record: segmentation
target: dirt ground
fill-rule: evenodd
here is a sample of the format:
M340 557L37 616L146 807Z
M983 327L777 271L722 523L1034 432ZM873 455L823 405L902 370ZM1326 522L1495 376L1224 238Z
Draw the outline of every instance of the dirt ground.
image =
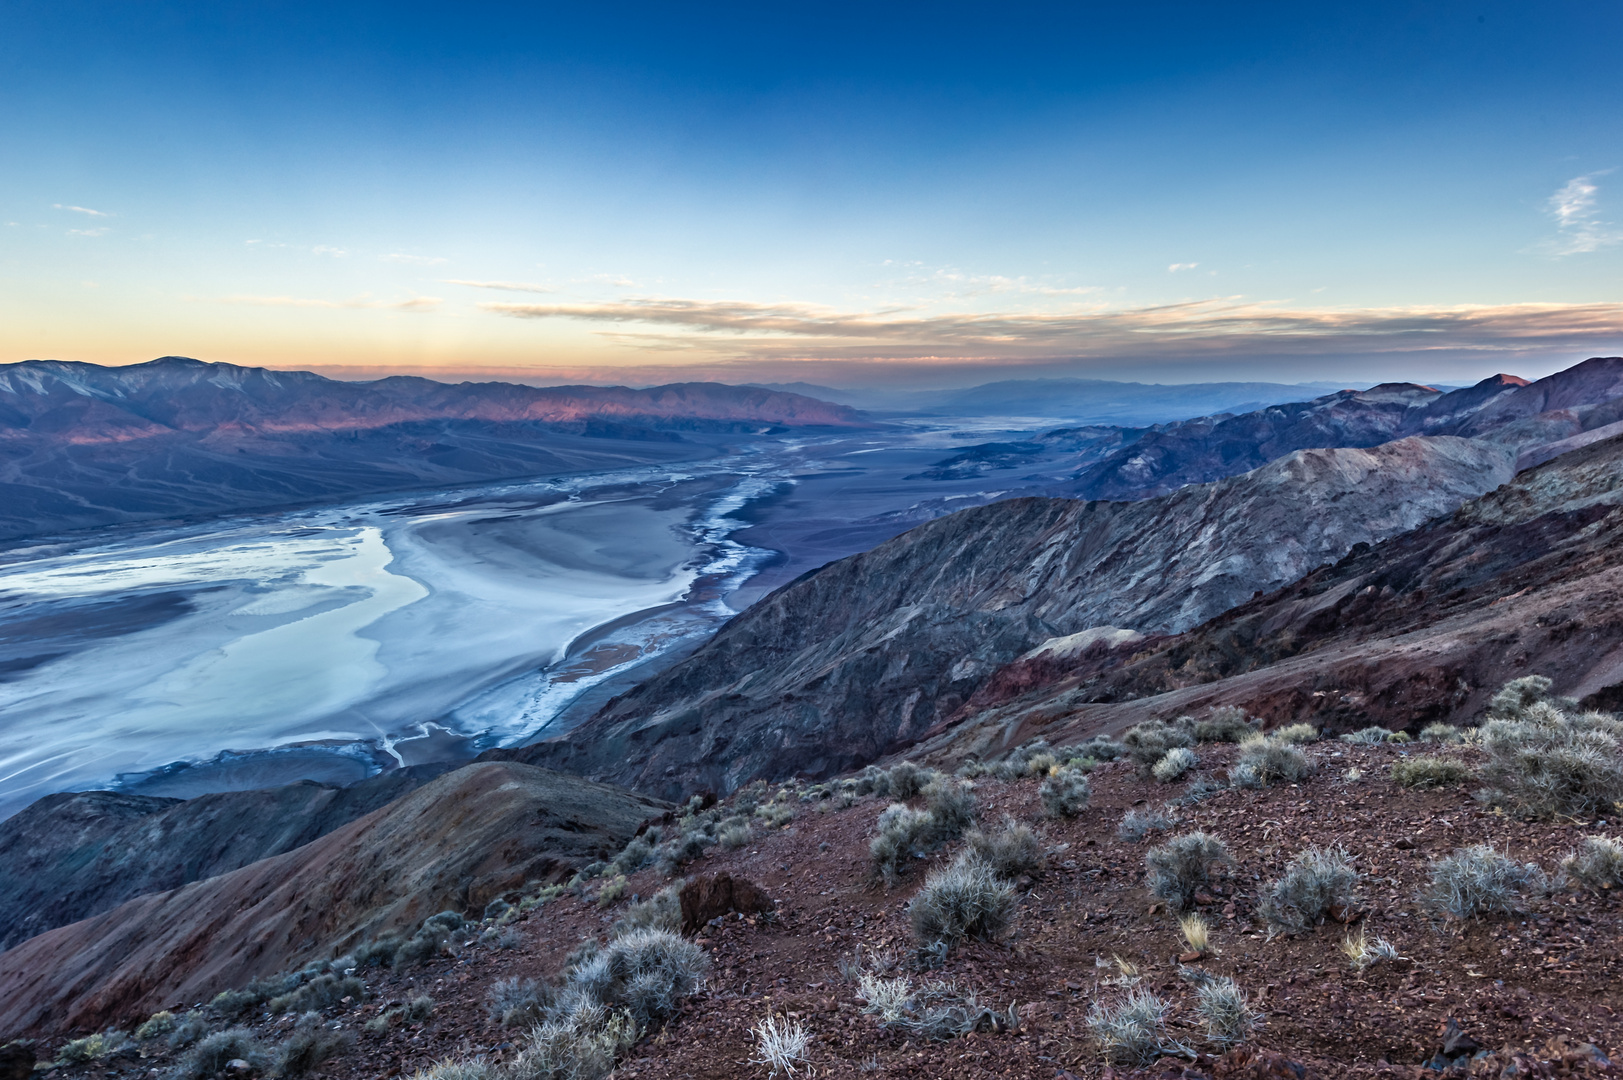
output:
M1494 1054L1471 1075L1514 1076L1610 1073L1603 1058L1623 1046L1619 979L1623 921L1614 895L1564 890L1533 902L1526 914L1450 924L1416 902L1431 860L1464 845L1488 842L1553 874L1584 835L1615 831L1610 823L1525 823L1482 807L1468 788L1405 790L1386 777L1392 761L1419 748L1320 743L1307 748L1319 767L1311 780L1262 790L1228 789L1177 810L1178 826L1135 843L1116 837L1125 810L1158 807L1187 786L1140 779L1125 761L1095 769L1091 805L1073 820L1044 818L1036 779L975 781L982 823L993 827L1006 814L1040 829L1050 865L1036 880L1023 880L1016 929L1003 943L962 946L935 972L997 1008L1018 1007L1019 1028L933 1043L882 1031L839 970L841 958L911 953L907 903L933 865L949 862L962 845L953 842L888 888L871 880L866 853L877 815L889 801L869 796L842 810L831 800L797 803L797 819L733 852L714 847L684 871L689 878L723 871L759 884L779 905L773 917L729 918L696 937L713 965L704 990L661 1030L646 1035L623 1059L614 1075L659 1080L766 1077L767 1069L752 1064L752 1026L774 1012L802 1021L812 1033L810 1062L820 1076L1090 1078L1131 1073L1106 1067L1084 1021L1091 1003L1124 994L1116 958L1137 967L1139 984L1172 1002L1172 1035L1201 1053L1196 1060L1163 1060L1142 1075L1223 1077L1438 1076L1420 1065L1437 1051L1448 1019ZM522 917L517 948L471 946L413 969L367 977L368 1000L331 1016L356 1033L355 1050L320 1067L333 1080L405 1076L446 1058L510 1058L523 1040L487 1016L486 993L502 977L553 978L584 935L604 936L625 901L604 909L567 895ZM1226 1054L1203 1039L1191 982L1179 974L1182 943L1175 916L1155 906L1143 883L1147 848L1192 828L1223 839L1237 863L1204 900L1216 954L1190 964L1237 980L1264 1018L1247 1045ZM1388 939L1403 958L1356 972L1338 948L1350 928L1333 922L1296 936L1268 937L1256 905L1292 855L1309 845L1344 845L1362 876L1353 930ZM365 1020L425 992L438 1003L432 1020L378 1034L364 1029ZM111 1078L155 1075L167 1062L154 1042L150 1058L117 1057L59 1072ZM1222 777L1235 747L1205 745L1196 775ZM650 895L667 882L652 868L631 877L628 894ZM257 1025L267 1040L288 1029L286 1020ZM1443 751L1473 761L1474 750Z

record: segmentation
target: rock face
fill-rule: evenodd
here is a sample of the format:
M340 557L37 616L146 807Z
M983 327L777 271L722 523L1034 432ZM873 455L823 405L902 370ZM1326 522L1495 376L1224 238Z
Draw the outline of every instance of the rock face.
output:
M584 386L541 388L501 383L446 384L403 376L368 382L341 382L306 372L283 372L168 357L124 368L40 360L0 366L0 539L152 518L278 505L405 488L604 468L706 455L707 448L683 440L681 431L747 431L779 426L860 424L854 410L794 394L709 383L677 384L647 389Z
M0 949L10 948L35 934L103 912L132 897L174 888L295 849L361 817L448 771L452 765L411 766L343 788L306 782L265 790L211 794L183 801L104 791L52 794L0 823Z
M478 913L492 899L531 880L559 878L586 862L621 848L643 822L672 808L623 790L513 763L480 763L463 767L301 848L181 888L136 898L100 915L38 935L0 955L0 1031L16 1034L92 1029L180 1002L206 1001L215 992L352 946L364 938L407 927L446 907Z
M1608 710L1623 704L1623 435L1576 450L1518 475L1512 482L1411 533L1354 552L1282 589L1244 604L1187 632L1108 653L1101 652L1018 679L1001 672L923 747L931 754L989 753L1035 735L1062 740L1222 704L1238 704L1272 722L1308 721L1340 731L1374 724L1411 729L1432 721L1475 722L1494 690L1511 678L1536 673L1554 678L1556 691Z
M492 755L543 764L670 797L706 788L725 791L758 776L826 775L854 768L919 737L962 705L994 670L1050 639L1102 627L1150 634L1183 631L1254 595L1280 587L1355 547L1406 531L1511 478L1514 451L1476 441L1445 437L1406 439L1375 448L1298 451L1242 476L1131 504L1020 498L969 510L926 524L863 554L844 559L775 592L733 620L694 655L605 706L599 714L562 738Z

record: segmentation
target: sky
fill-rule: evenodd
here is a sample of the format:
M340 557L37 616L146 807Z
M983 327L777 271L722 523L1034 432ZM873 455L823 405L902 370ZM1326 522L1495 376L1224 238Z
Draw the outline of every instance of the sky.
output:
M1168 382L1230 379L1466 382L1501 371L1537 377L1588 356L1623 351L1623 81L1609 77L1623 6L1595 4L600 4L102 3L2 0L0 46L0 362L48 358L124 365L170 354L363 378L393 373L644 384L694 378L923 388L1055 374Z

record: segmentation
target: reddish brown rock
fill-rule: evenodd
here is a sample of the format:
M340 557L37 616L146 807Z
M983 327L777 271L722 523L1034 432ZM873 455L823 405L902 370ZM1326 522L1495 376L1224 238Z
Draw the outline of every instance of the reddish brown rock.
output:
M691 881L685 885L680 894L683 933L692 935L713 919L735 911L747 914L767 913L774 909L773 901L757 886L747 880L723 873Z

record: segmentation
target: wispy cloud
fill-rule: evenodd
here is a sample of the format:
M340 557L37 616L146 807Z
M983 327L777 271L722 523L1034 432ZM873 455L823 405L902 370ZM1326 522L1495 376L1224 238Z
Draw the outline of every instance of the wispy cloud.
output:
M498 281L487 281L456 279L446 279L445 283L462 286L485 289L546 294L557 293L557 289L549 286L533 283Z
M347 250L327 245L316 245L311 249L313 253L337 258L347 257L349 253Z
M1014 277L996 274L976 274L952 268L939 268L927 273L910 275L902 279L902 284L938 287L946 286L948 297L959 298L1003 294L1050 296L1081 296L1098 294L1104 290L1096 286L1064 286L1042 281L1036 281L1024 276ZM885 265L919 266L915 263L898 264L887 260Z
M99 218L104 218L112 216L111 214L97 210L76 205L58 204L53 204L53 208L80 213Z
M1199 262L1188 262L1184 263L1180 262L1170 264L1167 269L1169 273L1176 273L1181 271L1192 270L1199 266Z
M416 266L432 266L448 263L448 259L441 257L433 257L400 253L391 253L378 256L379 260L398 264Z
M1613 170L1606 170L1573 178L1548 199L1547 210L1556 223L1558 238L1546 245L1551 253L1558 256L1591 252L1623 242L1623 231L1601 218L1598 203L1600 188L1596 180Z
M233 295L219 298L214 302L260 306L341 309L366 309L412 311L427 311L435 309L443 302L441 298L429 297L418 297L397 301L375 300L365 296L342 300L277 296Z
M107 227L97 227L86 229L68 229L66 234L71 235L91 237L98 237L104 235L111 230Z
M478 307L505 317L540 320L567 319L613 325L604 333L623 343L654 349L701 349L752 358L989 358L1185 356L1236 354L1339 354L1455 350L1509 352L1553 346L1582 347L1596 340L1623 341L1623 304L1539 304L1353 309L1296 308L1233 297L1133 308L1096 307L1060 312L925 314L904 308L852 313L812 304L725 302L651 297L614 302L557 304L485 302Z

